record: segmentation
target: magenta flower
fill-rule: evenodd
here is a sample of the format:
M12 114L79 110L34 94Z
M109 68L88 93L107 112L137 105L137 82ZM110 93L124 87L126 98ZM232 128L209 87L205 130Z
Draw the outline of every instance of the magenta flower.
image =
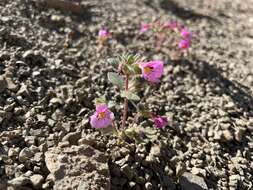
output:
M99 37L104 38L108 38L111 34L107 29L100 29L98 35Z
M143 33L149 30L150 28L151 30L151 25L146 23L144 23L141 25L140 32L141 33Z
M95 114L93 114L90 118L90 123L93 128L105 128L112 124L112 122L114 118L114 114L108 109L107 105L103 104L96 106L96 110Z
M161 129L159 128L163 128L167 125L168 121L167 118L163 116L156 116L152 118L155 125L155 127Z
M187 39L184 39L180 40L180 41L178 45L180 49L185 50L189 48L190 46L190 41Z
M143 63L140 64L140 67L142 71L142 74L143 78L151 82L159 82L159 80L161 77L163 73L164 67L163 62L158 60L156 60L152 61Z
M182 30L181 28L180 34L181 32L181 36L185 39L191 40L193 35L192 34L188 29L184 28Z

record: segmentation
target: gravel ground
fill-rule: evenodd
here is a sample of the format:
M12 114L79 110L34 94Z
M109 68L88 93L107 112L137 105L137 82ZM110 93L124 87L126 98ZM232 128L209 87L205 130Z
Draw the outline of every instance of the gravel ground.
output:
M249 0L219 0L207 1L195 0L190 3L186 0L130 0L126 1L114 0L83 0L84 14L72 14L48 8L43 0L1 0L0 5L0 174L0 189L93 189L169 189L221 189L240 190L253 189L253 24L253 2ZM127 143L118 143L114 136L103 135L89 127L89 117L94 111L93 100L103 94L118 102L119 96L114 87L106 81L106 74L113 68L107 63L107 59L125 51L139 53L150 59L158 58L164 60L166 64L165 73L161 85L157 87L155 92L142 92L153 111L169 116L169 127L162 131L157 131L157 139L154 144L138 145ZM168 55L169 49L165 46L158 52L153 49L154 39L150 36L138 36L140 23L158 17L162 20L177 20L186 25L197 34L198 38L192 47L190 57L173 62ZM108 26L113 36L108 45L101 53L97 51L97 32L103 26ZM121 107L117 105L112 108L115 113L120 111ZM141 125L150 126L149 122L142 121Z

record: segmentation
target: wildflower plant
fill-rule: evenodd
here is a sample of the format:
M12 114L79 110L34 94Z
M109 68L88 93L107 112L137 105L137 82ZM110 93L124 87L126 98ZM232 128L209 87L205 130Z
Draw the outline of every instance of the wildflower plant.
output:
M121 116L121 121L114 122L115 118L113 113L109 110L108 103L104 98L100 98L96 99L96 112L92 115L90 119L90 123L93 128L106 128L111 126L117 131L120 136L128 137L135 140L139 142L144 136L149 138L154 134L150 128L139 127L137 122L140 116L141 117L151 120L154 124L154 127L158 129L164 128L167 124L167 118L163 116L158 116L154 113L150 112L145 106L140 106L141 99L137 94L147 85L155 85L160 82L164 69L164 65L163 61L159 60L145 61L145 59L139 55L125 54L109 61L115 68L116 72L108 72L107 76L108 80L120 90L120 95L123 101L123 108ZM133 105L136 110L132 112L133 119L132 123L127 122L128 116L129 102Z
M193 34L189 29L175 21L168 21L163 23L158 19L154 21L149 23L142 23L141 26L140 30L140 34L145 34L143 33L151 32L155 37L155 46L157 50L161 50L160 49L167 41L166 45L168 48L168 45L170 49L175 49L181 55L187 55L193 39L195 37Z
M109 32L109 30L103 27L104 28L101 28L98 32L98 38L97 36L98 40L98 50L100 51L103 47L104 46L106 45L111 36L111 32Z

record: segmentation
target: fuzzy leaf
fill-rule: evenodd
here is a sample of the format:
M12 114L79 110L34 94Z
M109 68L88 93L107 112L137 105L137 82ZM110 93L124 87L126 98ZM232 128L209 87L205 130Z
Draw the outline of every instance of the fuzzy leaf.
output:
M146 127L145 128L143 127L137 126L139 127L134 127L126 129L124 132L127 137L133 140L138 144L143 143L145 144L151 142L153 142L158 139L157 132L154 128Z
M158 132L153 128L149 127L145 127L144 130L145 134L148 135L154 135Z
M138 135L139 132L138 132L136 128L132 127L133 128L128 128L124 131L126 135L130 138L134 138L137 134Z
M108 101L108 108L110 108L115 107L116 103L113 101Z
M123 68L124 73L126 73L130 75L136 74L135 73L135 71L133 66L131 65L125 64L124 63Z
M107 126L109 127L99 129L102 133L102 134L106 135L110 134L114 134L116 130L115 129L115 128L111 126Z
M137 95L129 91L123 91L121 94L122 97L126 97L128 100L139 101L140 99L141 98Z
M113 72L109 72L107 76L108 76L108 80L113 84L117 86L122 89L124 88L124 79L118 74Z
M107 59L107 62L115 68L118 68L119 64L119 58L117 57L115 58L111 58Z
M94 103L96 106L102 104L106 104L107 102L105 96L102 96L98 98L95 98Z

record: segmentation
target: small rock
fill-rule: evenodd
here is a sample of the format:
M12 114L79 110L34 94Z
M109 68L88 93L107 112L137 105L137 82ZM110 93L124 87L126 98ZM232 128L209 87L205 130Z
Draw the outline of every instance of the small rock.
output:
M161 150L160 146L156 145L157 146L152 146L150 151L150 155L151 154L158 157L161 156Z
M43 158L43 153L42 152L39 152L35 153L33 160L37 162L41 162Z
M28 148L27 147L23 149L22 149L19 154L19 161L21 162L25 162L26 161L33 156L33 152Z
M132 181L131 181L128 183L130 188L132 188L136 186L136 183Z
M21 176L17 177L7 182L10 184L8 185L19 188L22 186L26 186L25 185L31 184L31 182L29 178L25 176Z
M124 156L125 156L130 153L130 150L124 147L123 146L120 150L121 155Z
M177 176L181 176L186 170L186 167L184 163L180 162L179 163L176 168L176 174Z
M30 179L32 184L35 189L37 189L41 188L42 184L44 179L42 175L36 174L35 174L31 176Z
M28 146L34 145L35 143L35 141L36 137L34 136L26 136L25 139L24 139Z
M25 60L26 59L30 57L34 56L34 54L33 50L28 50L25 52L24 53L22 56Z
M242 140L243 134L245 133L246 129L244 128L237 128L234 134L235 138L238 142L241 142Z
M7 85L7 84L4 77L1 75L0 78L0 93L4 91L6 89Z
M129 165L126 164L122 166L121 169L122 173L130 180L133 178L134 174Z
M61 141L67 141L72 145L77 145L78 143L78 141L81 137L81 132L73 132L69 133L61 139L63 140Z
M140 176L136 176L135 179L138 184L144 184L145 182L146 181L144 177Z
M17 91L18 89L18 85L15 84L11 78L8 77L5 79L7 83L7 88L12 91Z
M10 148L8 152L8 156L11 157L17 156L19 152L19 148Z
M180 185L182 190L208 190L208 188L203 178L188 172L186 172L180 177L179 182Z
M36 116L38 121L42 123L45 123L47 118L47 117L48 116L39 114Z
M229 130L225 130L224 132L223 130L223 135L226 141L228 141L228 142L233 140L233 136L231 132Z
M32 136L39 137L43 137L45 134L42 129L33 129L31 128L29 132L30 135Z
M16 94L19 96L30 97L30 93L27 85L26 85L22 83L21 86Z
M152 188L152 184L149 182L148 181L145 185L145 187L147 190L151 190Z
M204 169L199 168L195 167L193 167L191 171L192 174L196 175L200 175L204 177L206 177L206 170Z
M56 171L60 170L60 163L55 157L55 155L48 152L46 152L45 155L45 162L48 169L51 173L55 173Z
M8 177L10 177L14 176L15 172L15 167L12 165L5 165L5 172Z

